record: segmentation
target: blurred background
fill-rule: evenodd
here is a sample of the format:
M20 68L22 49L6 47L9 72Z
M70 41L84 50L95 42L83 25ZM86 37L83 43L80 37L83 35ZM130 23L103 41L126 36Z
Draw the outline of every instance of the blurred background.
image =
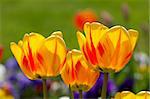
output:
M79 48L76 36L76 31L78 30L83 31L83 23L87 21L97 21L102 23L109 27L116 25L121 25L129 29L131 28L139 31L139 38L132 59L122 71L118 73L109 75L109 86L108 93L109 97L114 96L115 91L129 90L136 93L142 90L150 90L149 83L150 66L149 47L149 11L148 0L93 0L30 0L0 0L0 96L5 94L9 99L13 99L13 97L16 99L41 99L42 95L42 84L40 80L35 81L31 81L27 79L21 71L16 61L11 53L9 46L10 42L13 41L17 42L18 40L22 39L25 33L36 32L48 37L52 32L61 30L63 33L64 39L68 48L70 49L75 48L79 49ZM69 93L68 87L64 85L59 75L57 78L53 78L48 80L47 86L49 90L49 96L53 99L68 95ZM92 89L88 92L83 94L85 98L95 97L96 98L100 96L100 94L101 84L96 84L102 82L102 77L99 77L98 81ZM74 93L75 97L78 98L78 93Z

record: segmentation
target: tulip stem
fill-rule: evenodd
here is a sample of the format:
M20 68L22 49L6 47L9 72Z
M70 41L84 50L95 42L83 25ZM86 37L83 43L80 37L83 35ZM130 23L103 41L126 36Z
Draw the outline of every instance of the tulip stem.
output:
M74 99L74 95L72 90L71 89L70 85L69 84L70 95L70 99Z
M107 87L108 75L108 73L104 73L104 77L102 89L101 97L102 99L106 99Z
M43 99L48 99L47 94L47 90L46 83L46 79L42 79L43 85Z
M83 99L82 92L82 90L79 90L79 99Z

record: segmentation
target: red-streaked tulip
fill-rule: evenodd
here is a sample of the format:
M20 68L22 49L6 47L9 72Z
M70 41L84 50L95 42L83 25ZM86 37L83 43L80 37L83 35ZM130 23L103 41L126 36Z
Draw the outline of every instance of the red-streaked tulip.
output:
M150 99L150 91L142 91L136 94L136 99Z
M87 91L94 85L96 81L99 76L99 73L94 71L91 69L90 69L88 65L89 65L84 59L82 54L81 51L75 50L75 49L73 50L68 52L66 59L66 61L64 65L64 68L62 69L61 76L66 85L70 86L72 90L77 90L75 91L80 90Z
M52 76L57 76L60 72L63 66L65 59L67 51L66 50L66 46L64 41L62 37L62 33L58 31L58 32L51 33L53 34L47 38L46 38L41 35L37 33L35 33L25 34L23 40L20 40L17 44L13 42L10 45L11 50L13 54L18 62L21 69L28 78L34 80L34 79L51 77Z
M136 99L136 98L135 94L129 91L123 91L121 92L117 92L114 99Z
M75 21L75 23L76 27L80 30L83 30L83 27L86 22L92 22L97 21L97 17L95 13L93 13L95 12L90 9L86 9L88 10L83 10L76 13L74 21Z
M117 72L119 71L127 64L131 57L135 46L137 41L138 33L137 31L132 29L128 30L121 26L115 26L111 28L110 29L100 23L96 22L91 22L93 23L86 22L84 26L85 37L81 32L77 32L77 36L79 45L82 52L87 61L96 69L100 70L104 72Z

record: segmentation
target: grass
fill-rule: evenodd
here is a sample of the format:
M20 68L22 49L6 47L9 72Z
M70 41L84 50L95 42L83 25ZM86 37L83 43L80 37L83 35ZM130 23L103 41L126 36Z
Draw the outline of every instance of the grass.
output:
M78 45L76 37L76 32L77 30L73 24L73 18L76 11L84 9L89 8L90 8L94 10L99 17L101 11L106 10L113 16L114 22L117 25L121 25L126 26L126 25L123 19L121 11L121 6L125 1L119 0L112 1L108 0L68 0L64 1L60 0L2 0L0 1L1 7L1 14L0 12L1 17L0 24L1 22L0 29L1 29L0 34L0 43L2 43L5 49L3 60L4 62L8 57L12 56L11 52L10 51L9 45L11 41L15 41L16 42L21 39L25 33L36 32L40 33L46 37L50 35L53 31L57 31L60 30L63 32L64 38L68 48L78 48ZM148 46L148 33L143 33L140 28L139 25L145 22L148 23L148 0L126 0L126 1L129 5L130 9L130 23L128 26L137 30L140 32L140 37L139 41L138 46L140 46L141 50L147 53L148 53L149 50L147 46Z

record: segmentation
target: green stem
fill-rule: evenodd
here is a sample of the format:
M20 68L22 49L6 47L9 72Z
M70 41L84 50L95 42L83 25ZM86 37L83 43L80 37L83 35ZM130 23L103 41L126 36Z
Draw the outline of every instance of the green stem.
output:
M79 90L79 99L83 99L82 92L82 90Z
M102 89L101 97L102 99L106 99L107 86L108 77L108 73L104 73L104 77Z
M70 95L70 99L74 99L74 95L72 90L71 89L70 85L69 84Z
M46 79L42 79L43 85L43 99L48 99L47 94L47 90L46 83Z

